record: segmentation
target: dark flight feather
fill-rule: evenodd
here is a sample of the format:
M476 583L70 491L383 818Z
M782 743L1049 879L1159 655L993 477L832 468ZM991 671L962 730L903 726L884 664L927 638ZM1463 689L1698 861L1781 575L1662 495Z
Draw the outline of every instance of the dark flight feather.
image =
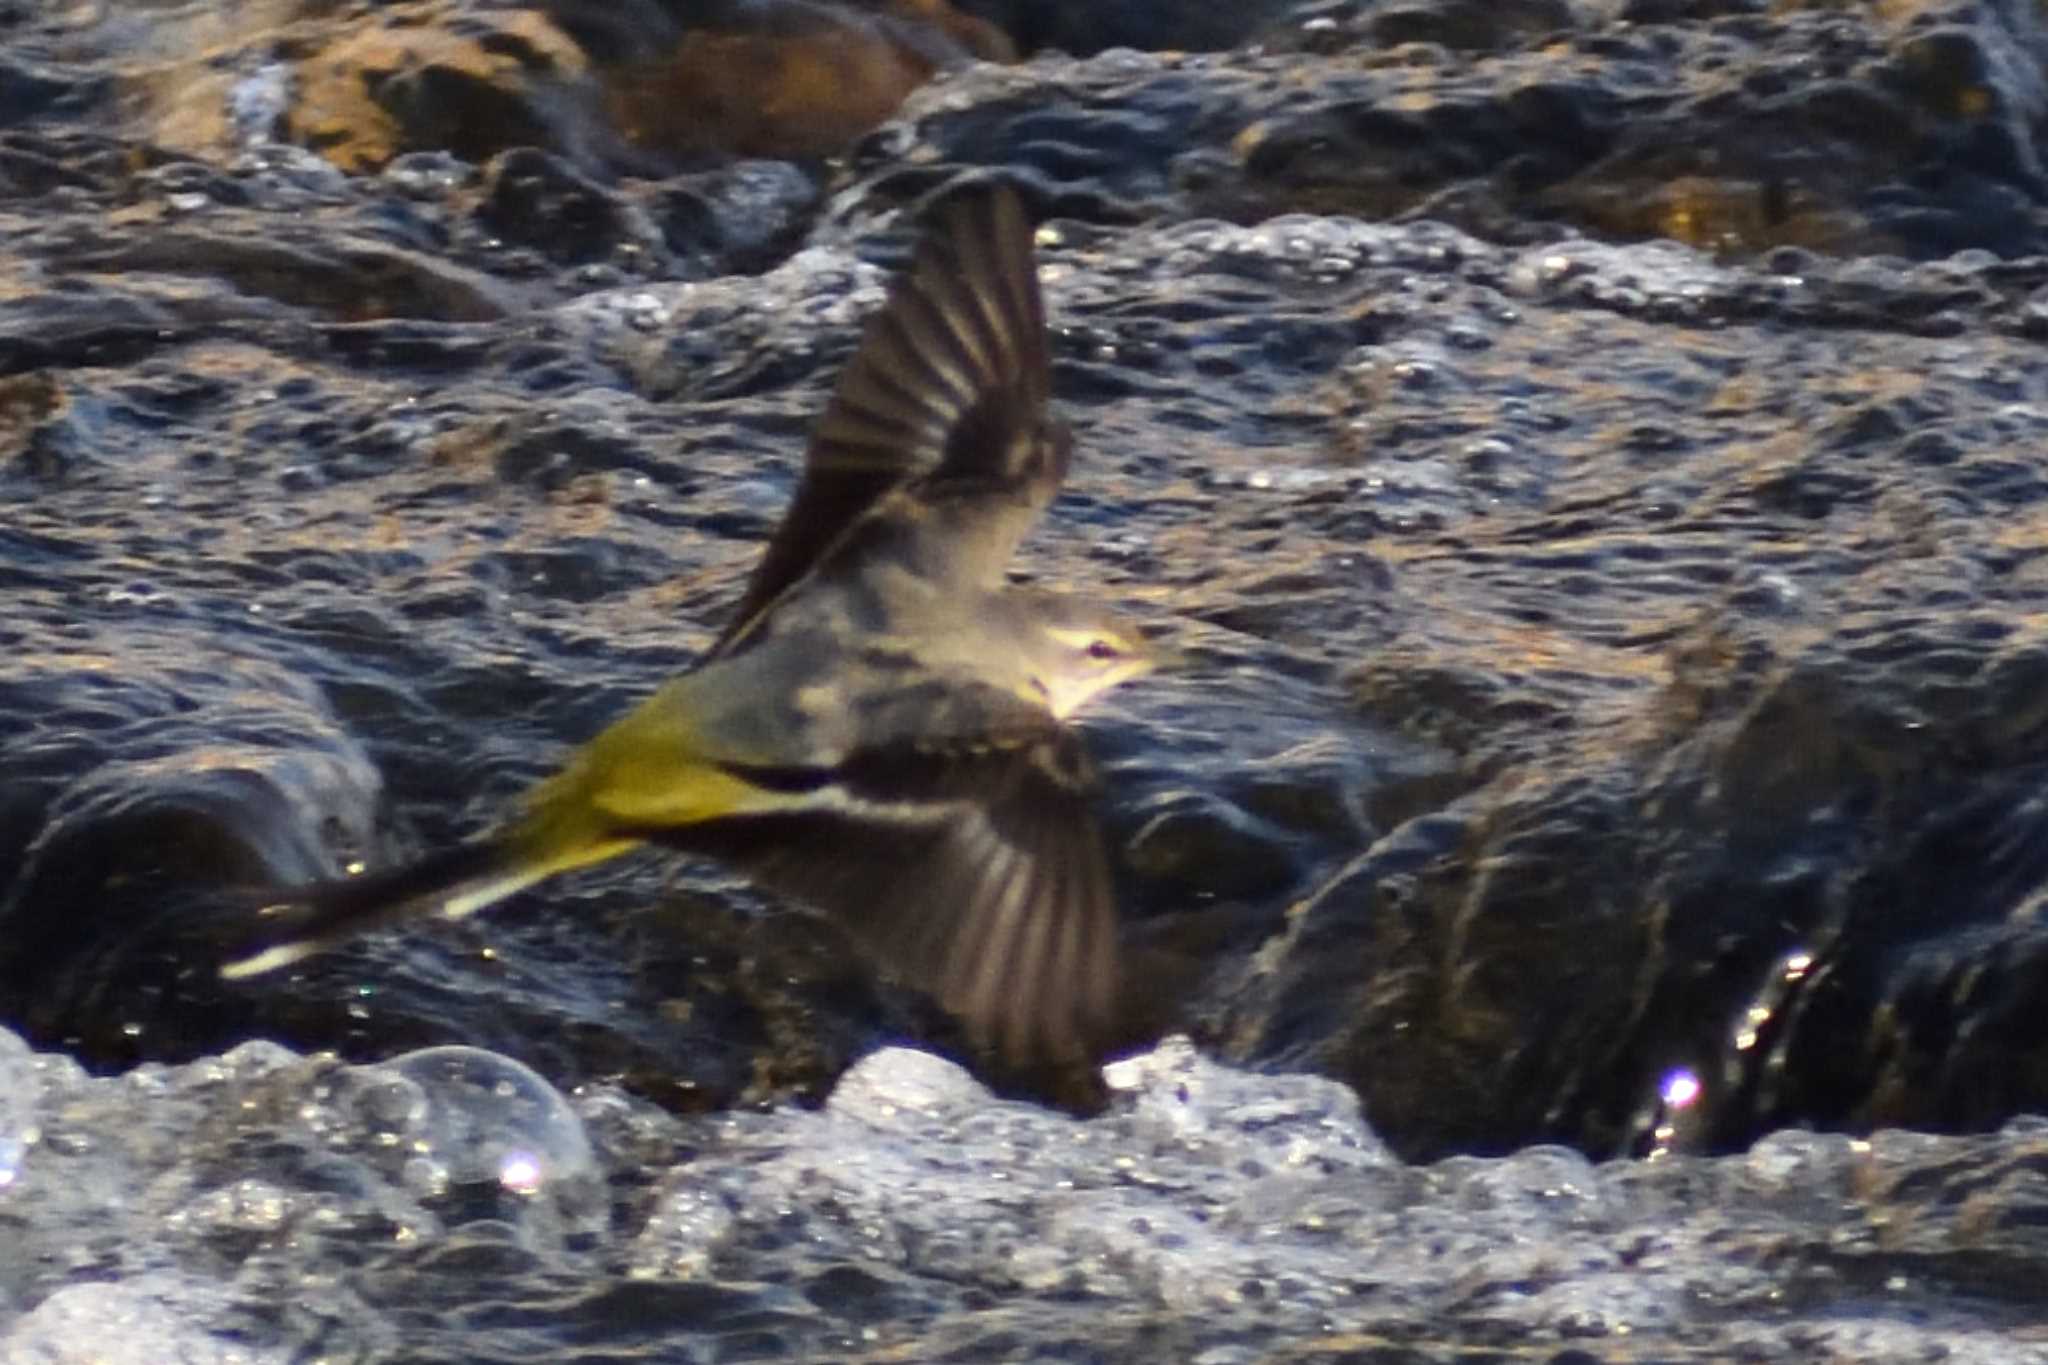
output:
M700 852L736 868L767 889L790 896L832 916L881 964L964 1018L975 1038L1014 1059L1081 1057L1099 1042L1112 1010L1117 960L1115 914L1107 864L1090 806L1095 777L1078 736L1049 724L1037 738L943 752L922 748L861 755L830 775L847 797L846 808L739 818L644 834L649 841Z

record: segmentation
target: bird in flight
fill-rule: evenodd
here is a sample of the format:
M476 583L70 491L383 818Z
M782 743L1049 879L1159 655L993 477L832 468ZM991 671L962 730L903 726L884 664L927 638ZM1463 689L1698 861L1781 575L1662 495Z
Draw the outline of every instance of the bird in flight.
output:
M649 846L713 858L833 919L882 969L933 995L980 1043L1017 1062L1084 1058L1109 1024L1119 980L1115 909L1105 855L1090 803L1096 780L1080 735L1063 723L1095 695L1157 667L1163 655L1128 622L1085 600L1005 583L1006 562L1057 492L1072 455L1068 429L1051 413L1048 341L1030 227L1014 189L987 182L949 192L845 369L812 437L800 482L729 623L706 656L592 739L525 795L498 829L405 866L290 890L262 912L253 940L221 970L232 979L283 969L356 934L417 913L462 918L544 879Z

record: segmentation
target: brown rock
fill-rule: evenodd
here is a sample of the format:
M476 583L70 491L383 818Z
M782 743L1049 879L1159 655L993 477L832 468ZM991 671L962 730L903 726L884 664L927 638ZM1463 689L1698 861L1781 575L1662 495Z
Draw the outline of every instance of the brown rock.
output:
M507 146L553 142L535 95L580 81L587 73L587 59L562 32L536 11L509 10L464 16L459 31L442 5L395 7L349 29L298 63L299 96L288 118L287 136L319 151L345 170L372 170L406 151L438 149L479 161Z
M905 98L941 68L970 56L1009 57L1013 52L1004 36L986 23L956 14L944 0L895 0L887 14L873 18L815 5L786 4L748 15L749 24L701 28L685 33L670 52L653 60L620 66L603 75L607 112L627 142L645 151L673 155L721 151L756 157L797 158L835 154L892 115Z
M233 116L238 89L249 73L281 59L291 65L290 102L270 135L311 147L346 171L374 171L405 152L441 149L479 163L519 145L570 153L631 148L657 156L741 155L794 158L833 154L892 114L905 96L942 68L976 57L1011 60L1016 50L1002 31L939 0L890 0L838 6L789 0L767 5L693 7L686 17L638 12L608 16L609 27L556 18L547 7L484 9L455 0L423 0L332 15L300 0L253 0L233 9L233 22L163 21L149 35L150 63L131 68L125 86L150 140L181 152L216 156L265 131Z

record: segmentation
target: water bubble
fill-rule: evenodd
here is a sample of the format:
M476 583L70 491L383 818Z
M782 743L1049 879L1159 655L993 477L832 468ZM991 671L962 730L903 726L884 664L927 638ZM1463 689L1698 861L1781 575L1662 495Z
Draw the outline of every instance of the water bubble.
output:
M333 1150L350 1152L374 1166L448 1226L491 1220L557 1236L583 1236L601 1231L608 1216L603 1184L588 1133L565 1097L536 1072L509 1058L475 1047L447 1046L412 1052L375 1066L348 1068L321 1089L303 1117Z
M481 1049L451 1046L420 1050L394 1059L378 1068L416 1086L416 1107L408 1111L408 1135L415 1147L444 1165L455 1183L491 1182L510 1192L531 1196L555 1180L593 1173L594 1160L587 1134L565 1097L537 1073L515 1061Z

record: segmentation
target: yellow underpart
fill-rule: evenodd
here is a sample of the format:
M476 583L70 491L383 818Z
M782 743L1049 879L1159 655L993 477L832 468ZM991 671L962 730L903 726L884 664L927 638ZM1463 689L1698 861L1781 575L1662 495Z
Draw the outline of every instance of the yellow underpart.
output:
M637 846L646 834L726 817L802 805L802 798L760 789L704 755L691 714L689 689L671 684L599 735L571 758L563 770L528 794L525 816L511 837L519 850L520 872L546 876L603 861Z

